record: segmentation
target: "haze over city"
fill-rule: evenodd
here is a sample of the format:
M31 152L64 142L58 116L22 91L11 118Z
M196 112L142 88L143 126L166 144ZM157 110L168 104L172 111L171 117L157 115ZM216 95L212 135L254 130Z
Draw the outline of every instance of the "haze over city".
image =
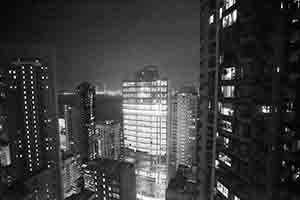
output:
M183 1L179 0L153 1L142 0L138 1L105 0L99 1L88 0L84 1L65 2L59 1L39 1L19 2L15 5L11 5L1 10L8 15L3 15L0 38L1 41L16 43L47 43L57 47L57 64L59 73L57 73L57 82L60 89L68 89L73 88L82 81L89 80L93 83L101 82L106 83L109 89L120 89L120 81L131 76L131 72L139 69L146 65L159 65L160 72L171 80L175 87L187 82L196 84L199 78L200 20L199 10L200 3L196 0Z

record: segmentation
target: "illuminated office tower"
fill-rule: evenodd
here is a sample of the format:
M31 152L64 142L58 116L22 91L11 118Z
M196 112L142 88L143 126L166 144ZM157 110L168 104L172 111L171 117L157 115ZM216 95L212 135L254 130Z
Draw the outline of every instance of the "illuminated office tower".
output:
M300 57L299 49L300 19L300 0L278 0L270 1L248 0L219 0L215 1L201 0L200 65L200 126L198 139L199 177L199 195L209 194L202 199L231 200L292 200L299 199L300 175L300 165L299 161L300 151L299 118L299 81L300 73L299 69Z
M197 125L198 103L199 98L197 92L196 88L190 86L181 88L171 99L170 121L171 125L170 127L169 146L169 165L177 170L178 165L184 165L189 167L193 167L196 162L196 135L197 131L196 127Z
M133 164L127 162L108 159L97 159L88 162L87 166L83 169L84 173L84 184L85 190L91 191L95 193L95 200L107 200L111 199L130 200L136 200L136 188L135 169Z
M93 158L92 154L90 137L95 134L95 97L96 99L95 87L91 85L91 84L87 82L82 82L76 89L78 97L76 97L77 99L76 107L80 110L81 119L80 126L79 141L78 139L80 152L83 160L84 161L86 161Z
M52 176L48 181L49 186L46 193L47 199L55 198L60 199L61 195L60 191L59 172L59 155L57 125L55 111L56 113L53 77L51 61L47 60L33 59L23 59L19 58L10 62L7 72L7 79L8 89L7 96L8 122L8 137L11 155L11 165L9 171L9 175L13 182L25 182L34 177L38 177L45 173L51 169ZM37 187L34 183L31 188Z
M158 72L157 67L153 66L148 66L137 72L134 79L132 80L123 81L122 85L123 89L123 123L126 154L125 159L136 164L137 199L147 199L160 200L165 198L165 191L167 184L167 132L168 110L168 81L165 79L160 79Z

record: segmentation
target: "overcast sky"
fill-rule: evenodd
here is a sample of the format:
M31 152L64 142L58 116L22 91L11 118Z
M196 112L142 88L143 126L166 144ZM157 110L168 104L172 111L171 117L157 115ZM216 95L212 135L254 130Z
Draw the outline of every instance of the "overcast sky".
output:
M13 5L5 7L1 5L1 10L4 15L0 21L2 29L0 34L2 41L25 42L46 42L57 46L57 80L59 89L73 89L79 82L87 80L93 83L105 82L109 88L118 89L122 79L128 78L137 70L149 64L158 66L162 75L171 80L173 86L177 87L188 82L196 83L199 73L200 25L200 0L118 0L94 1L84 0L80 1L72 1L73 3L62 3L62 1L29 1L19 2L17 8Z

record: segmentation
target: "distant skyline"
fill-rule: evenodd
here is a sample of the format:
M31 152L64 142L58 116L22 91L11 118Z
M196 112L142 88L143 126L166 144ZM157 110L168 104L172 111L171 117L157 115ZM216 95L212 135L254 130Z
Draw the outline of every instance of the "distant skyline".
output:
M171 80L171 86L178 87L186 82L197 83L199 75L200 31L200 2L196 0L166 0L162 1L156 0L133 0L129 1L113 0L107 1L75 1L71 3L50 1L46 4L35 1L18 3L18 9L12 5L1 9L5 15L1 20L2 28L0 35L2 42L15 42L50 43L57 47L57 83L58 89L73 89L79 82L87 80L94 84L105 83L108 89L119 89L121 80L131 77L133 73L146 65L158 65L161 77L166 77Z

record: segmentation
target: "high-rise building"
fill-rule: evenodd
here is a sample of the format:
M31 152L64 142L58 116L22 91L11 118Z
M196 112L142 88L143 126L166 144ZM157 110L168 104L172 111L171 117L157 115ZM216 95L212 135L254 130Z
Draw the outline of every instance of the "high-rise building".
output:
M13 188L15 183L25 183L34 177L40 176L40 174L47 173L51 169L52 176L48 180L47 186L35 192L40 193L44 192L48 199L61 199L59 175L59 169L58 134L56 130L57 125L55 119L56 105L54 93L53 72L53 62L48 59L43 60L39 59L28 59L18 58L10 62L7 71L6 81L8 86L6 103L7 111L7 129L8 131L7 138L10 155L11 163L8 167L5 176L7 189L10 190Z
M297 87L300 75L297 67L300 62L299 44L300 22L300 0L273 1L242 0L219 0L213 1L201 0L200 69L200 125L198 139L198 180L199 199L214 199L247 200L253 199L262 200L283 199L290 200L299 199L299 192L296 188L300 187L300 167L299 162L300 144L298 126L299 91Z
M69 105L64 105L64 111L63 118L59 119L59 132L61 140L61 146L63 151L69 151L71 150L72 134L72 120L71 113L72 107L68 106Z
M79 108L81 117L80 127L79 142L79 147L83 161L86 161L93 158L92 153L90 137L91 136L95 134L95 127L96 123L95 114L95 100L96 96L95 91L95 87L90 84L86 82L83 82L76 88L78 97L77 98L77 103L76 107Z
M75 155L71 154L63 154L62 163L62 181L64 189L64 198L66 198L72 195L72 194L76 194L80 192L80 188L78 186L78 179L82 176L81 171L81 163L80 156L79 154Z
M116 160L120 160L123 156L121 155L122 141L121 132L121 128L120 123L113 121L105 121L103 122L98 122L97 121L95 134L91 137L93 148L92 146L93 152L93 159L98 158L107 158Z
M72 106L67 104L61 105L60 96L58 99L59 106L58 115L59 116L58 121L58 125L60 140L60 149L64 152L72 153L73 154L80 154L80 124L81 118L79 109L75 106L74 105Z
M126 154L125 158L127 161L135 163L136 169L137 198L139 199L160 200L165 198L165 190L167 186L167 141L168 107L168 80L159 78L158 69L154 66L148 66L137 72L133 80L127 80L122 82L123 102L123 126Z
M169 164L173 171L177 170L179 165L184 165L190 167L194 166L196 163L196 136L197 132L196 125L197 127L198 104L199 96L198 96L196 88L190 86L181 88L171 99L170 114L170 134L168 138L169 148Z
M60 139L60 148L62 156L61 157L61 179L63 187L64 193L64 200L68 197L81 192L81 189L79 185L80 178L82 178L81 167L82 162L78 144L80 143L79 139L80 125L80 114L78 109L69 105L60 106L59 113L58 123L58 127ZM59 98L59 103L61 103L60 100Z
M3 169L11 164L11 160L10 147L8 141L7 122L7 100L6 102L7 94L7 86L4 79L5 77L4 72L1 68L0 73L0 170L5 170ZM1 174L0 177L1 179Z
M14 133L11 138L15 143L12 143L14 164L16 164L18 169L15 174L18 176L29 175L43 168L51 165L51 159L43 159L47 157L48 151L53 151L54 146L50 143L52 139L50 135L48 136L44 126L49 122L46 116L47 92L49 85L48 81L47 66L45 66L38 60L28 61L19 59L12 62L9 71L8 109L9 133Z
M5 82L5 71L2 69L0 69L0 188L5 186L3 185L9 185L11 181L10 177L8 173L9 166L11 165L11 148L9 142L8 132L7 125L8 127L7 116L7 85ZM0 189L0 193L1 193L1 189Z
M89 161L87 165L84 169L84 177L85 189L95 192L96 196L95 200L121 199L119 200L136 200L136 188L135 169L133 164L131 163L121 161L106 159L98 159L91 161Z

